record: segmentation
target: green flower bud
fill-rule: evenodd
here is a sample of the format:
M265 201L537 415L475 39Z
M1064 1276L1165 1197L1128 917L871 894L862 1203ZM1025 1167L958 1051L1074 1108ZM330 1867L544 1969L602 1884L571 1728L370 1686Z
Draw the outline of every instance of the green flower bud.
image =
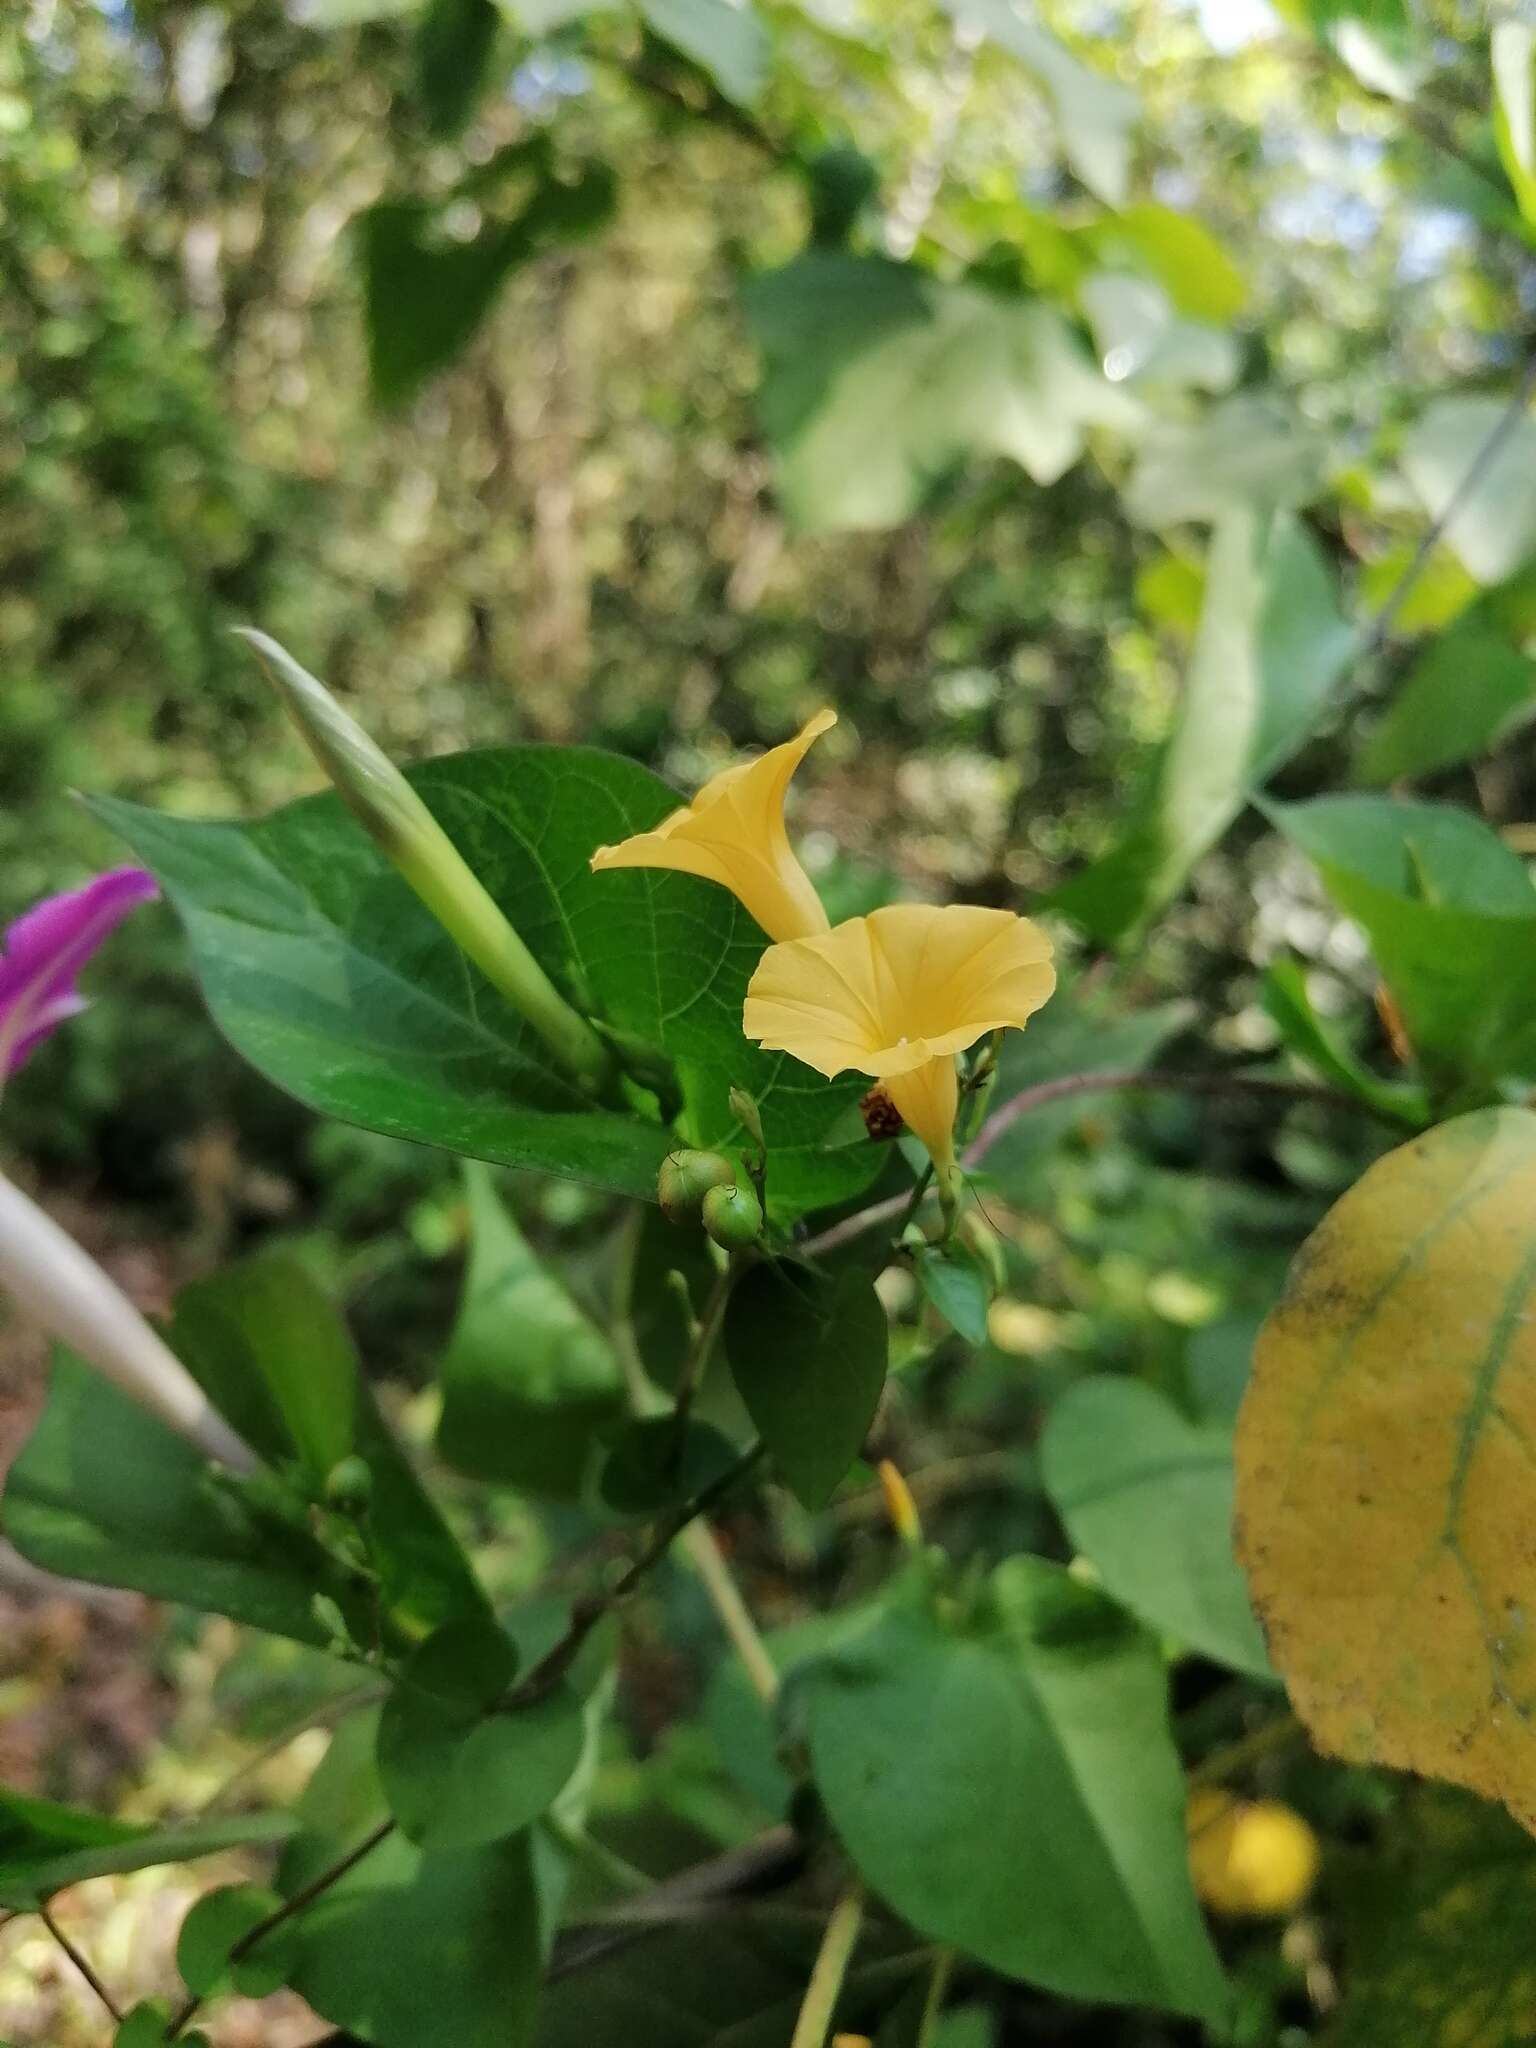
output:
M743 1249L757 1243L763 1230L763 1210L755 1192L735 1185L710 1188L703 1201L703 1217L705 1229L714 1241L727 1250Z
M759 1108L754 1098L746 1090L733 1085L729 1091L728 1099L731 1112L741 1126L756 1142L761 1148L765 1143Z
M366 1510L370 1503L373 1485L371 1470L362 1458L354 1454L342 1459L330 1470L325 1482L325 1496L328 1504L343 1514L358 1514Z
M250 629L236 629L259 656L282 701L341 798L443 928L534 1029L565 1070L596 1093L612 1076L612 1055L592 1026L565 1001L405 776L324 687L270 637Z
M669 1154L663 1163L658 1176L658 1200L663 1213L670 1222L681 1224L695 1216L708 1193L715 1188L735 1185L735 1170L730 1161L719 1153L693 1150L679 1150Z

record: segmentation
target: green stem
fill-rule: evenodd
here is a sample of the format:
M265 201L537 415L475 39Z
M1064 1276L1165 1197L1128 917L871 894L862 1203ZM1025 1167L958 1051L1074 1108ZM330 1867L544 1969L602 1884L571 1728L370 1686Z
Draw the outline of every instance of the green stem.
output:
M759 1441L750 1446L724 1473L661 1520L644 1548L607 1592L576 1603L565 1633L500 1702L503 1711L513 1711L546 1697L567 1673L595 1626L627 1598L666 1555L675 1539L693 1522L716 1507L766 1456L766 1446Z
M1262 1724L1257 1729L1216 1751L1186 1774L1186 1786L1192 1790L1222 1783L1254 1763L1297 1742L1303 1735L1301 1724L1294 1715L1286 1713Z
M937 2029L955 1962L955 1951L950 1948L942 1948L935 1954L931 1970L927 1994L917 2033L915 2048L930 2048Z
M731 1261L717 1276L699 1322L694 1332L678 1378L674 1398L674 1423L677 1447L680 1454L688 1420L723 1318L737 1269L735 1261Z
M39 1917L56 1944L72 1964L109 2013L114 2022L121 2023L122 2012L87 1959L69 1939L53 1917L49 1905L39 1907Z
M228 1962L232 1967L243 1961L278 1928L306 1909L346 1876L396 1830L397 1822L390 1816L381 1822L349 1852L324 1869L238 1939L229 1949ZM167 2030L166 2040L173 2041L182 2034L202 2004L201 1995L191 1995L173 2018Z
M861 1882L854 1878L839 1899L828 1922L794 2030L790 2048L825 2048L837 2005L862 1924L865 1897Z

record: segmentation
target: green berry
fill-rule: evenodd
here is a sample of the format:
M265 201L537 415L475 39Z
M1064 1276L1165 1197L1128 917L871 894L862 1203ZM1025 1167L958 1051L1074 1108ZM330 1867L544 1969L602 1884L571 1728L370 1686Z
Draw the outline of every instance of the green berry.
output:
M718 1153L693 1150L680 1150L669 1154L663 1163L658 1176L658 1200L663 1213L672 1223L683 1223L696 1215L701 1204L711 1190L735 1184L735 1171L730 1161Z
M706 1231L715 1242L727 1250L742 1249L756 1243L761 1236L763 1225L763 1210L757 1197L751 1190L735 1185L710 1188L703 1201L703 1218Z

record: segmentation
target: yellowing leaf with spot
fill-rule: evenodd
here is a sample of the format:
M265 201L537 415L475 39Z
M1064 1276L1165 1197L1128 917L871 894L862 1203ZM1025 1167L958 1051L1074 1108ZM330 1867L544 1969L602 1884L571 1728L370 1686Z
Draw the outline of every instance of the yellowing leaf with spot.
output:
M1285 1296L1262 1330L1237 1435L1237 1540L1252 1597L1298 1712L1323 1750L1447 1779L1499 1800L1536 1831L1536 1115L1508 1107L1459 1117L1386 1156L1335 1206L1298 1254Z

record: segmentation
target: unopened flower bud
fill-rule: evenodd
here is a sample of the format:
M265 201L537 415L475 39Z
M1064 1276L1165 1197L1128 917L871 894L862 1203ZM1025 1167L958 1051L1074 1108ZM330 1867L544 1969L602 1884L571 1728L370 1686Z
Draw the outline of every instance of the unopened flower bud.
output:
M735 1170L730 1161L719 1153L694 1150L680 1150L669 1154L663 1162L658 1177L658 1202L668 1221L681 1224L696 1216L706 1196L715 1188L735 1185Z
M359 1456L352 1454L339 1461L328 1473L325 1483L325 1496L328 1504L343 1514L355 1515L364 1512L370 1504L372 1489L372 1474L366 1462Z
M760 1147L765 1145L760 1113L756 1100L745 1090L737 1086L731 1086L728 1096L731 1113L743 1129Z
M703 1202L703 1218L706 1231L715 1242L727 1250L745 1249L758 1241L763 1229L763 1211L757 1196L751 1190L735 1185L720 1185L710 1189Z
M257 653L284 704L338 794L422 902L475 965L529 1023L564 1069L594 1093L609 1081L613 1064L611 1054L591 1025L562 996L406 777L322 684L267 635L247 629L237 629Z
M881 1459L877 1470L887 1515L893 1530L904 1545L911 1550L920 1549L922 1542L922 1527L917 1505L907 1481L891 1459Z

